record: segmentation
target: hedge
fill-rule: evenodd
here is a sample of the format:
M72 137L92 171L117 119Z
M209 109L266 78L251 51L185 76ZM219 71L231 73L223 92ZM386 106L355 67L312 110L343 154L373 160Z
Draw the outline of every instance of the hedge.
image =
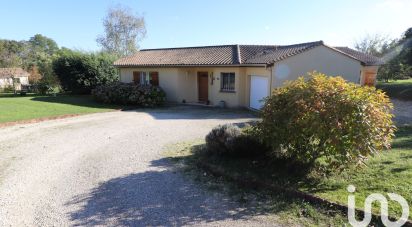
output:
M165 92L158 86L146 85L139 85L124 83L117 82L112 84L98 86L92 90L92 94L95 99L100 102L113 104L128 105L140 106L145 107L150 107L162 105L165 102L166 96Z

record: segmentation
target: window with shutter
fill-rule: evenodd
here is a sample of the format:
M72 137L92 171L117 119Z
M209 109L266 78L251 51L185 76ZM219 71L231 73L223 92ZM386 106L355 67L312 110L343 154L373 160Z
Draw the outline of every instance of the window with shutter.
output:
M140 72L137 71L133 71L133 83L138 84L140 84Z

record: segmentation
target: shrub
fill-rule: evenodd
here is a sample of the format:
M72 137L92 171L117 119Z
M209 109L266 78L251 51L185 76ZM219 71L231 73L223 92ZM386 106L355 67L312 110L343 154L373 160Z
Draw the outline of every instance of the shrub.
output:
M243 132L241 135L235 137L231 140L229 142L227 145L228 149L232 155L239 157L258 157L266 154L266 153L268 149L257 139L252 134L248 134Z
M342 167L347 164L361 162L367 157L389 147L394 134L395 127L392 122L392 104L386 95L373 87L363 87L346 81L340 77L327 77L326 75L314 72L309 74L310 78L306 82L302 77L294 81L286 83L284 87L273 90L272 95L267 98L261 113L262 121L257 124L255 128L257 134L262 141L271 148L271 154L278 157L314 166L320 163L329 170L333 167Z
M235 138L241 135L241 131L240 128L232 124L224 124L226 125L221 125L214 127L205 138L206 142L207 149L212 152L220 155L221 154L227 154L232 151L233 143Z
M100 85L109 84L118 80L118 76L116 70L113 65L114 57L106 54L90 54L66 50L62 52L58 58L54 59L53 64L53 69L59 80L64 91L71 92L75 94L90 94L91 90Z
M14 92L14 87L12 85L8 85L6 86L2 88L1 87L1 92L7 93L11 93Z
M264 154L267 149L250 133L250 130L245 130L231 124L225 125L220 125L214 128L206 137L206 144L209 151L215 154L222 155L230 155L238 157L255 157Z
M36 91L34 92L44 95L48 93L53 91L53 87L46 81L41 80L37 82L36 82L33 87L32 89Z
M145 107L162 105L164 103L166 96L165 92L158 86L144 85L139 85L123 83L118 82L113 84L97 86L92 92L93 97L98 101L106 103L141 106Z

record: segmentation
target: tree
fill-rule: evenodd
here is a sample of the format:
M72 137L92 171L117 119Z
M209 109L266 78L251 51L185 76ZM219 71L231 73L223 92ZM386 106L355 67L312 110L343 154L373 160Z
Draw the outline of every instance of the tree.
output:
M118 6L114 8L109 9L107 16L103 19L103 23L105 34L98 37L96 41L102 46L103 50L111 54L114 54L118 56L126 56L134 53L139 49L138 43L145 37L146 33L145 22L144 17L135 14L128 8Z
M60 54L53 62L53 70L58 77L63 90L77 94L90 94L91 90L97 87L95 86L108 84L118 80L117 72L113 65L115 57L111 55L103 53L93 54L95 53L90 54L68 50L63 50Z
M28 77L30 84L34 84L41 80L42 78L42 77L37 66L35 65L33 66L32 66L28 72L29 72L29 77Z
M412 66L412 27L405 31L400 41L400 42L402 45L402 50L400 54L401 58L402 58L404 63L410 65L408 66Z
M397 44L397 40L395 39L392 40L385 36L379 35L380 34L369 35L369 34L354 43L356 44L354 45L355 49L360 51L374 56L381 57L387 53Z
M59 48L56 42L52 39L47 37L40 34L37 34L35 35L29 39L28 43L30 44L31 50L33 52L43 52L51 56L59 50Z
M24 41L4 40L0 40L0 67L4 68L13 67L21 67L23 64L24 55L26 47L26 43Z

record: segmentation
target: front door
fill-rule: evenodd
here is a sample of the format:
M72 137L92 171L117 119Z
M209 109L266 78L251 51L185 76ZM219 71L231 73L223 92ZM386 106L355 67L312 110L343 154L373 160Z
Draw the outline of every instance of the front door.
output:
M207 103L208 99L208 72L198 72L198 98L199 102Z

